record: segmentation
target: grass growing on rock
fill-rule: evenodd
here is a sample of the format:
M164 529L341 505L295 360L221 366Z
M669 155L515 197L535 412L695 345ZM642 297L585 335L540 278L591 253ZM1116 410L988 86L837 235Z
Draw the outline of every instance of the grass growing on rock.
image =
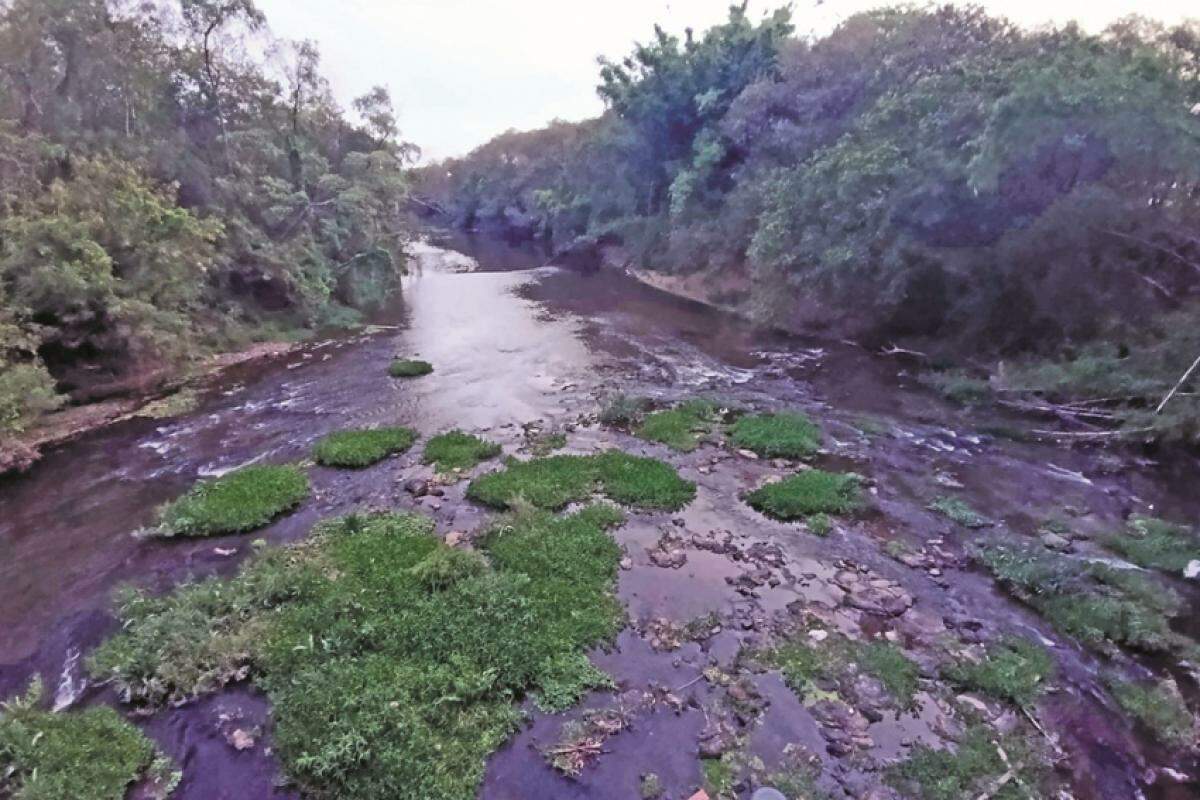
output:
M1200 560L1200 540L1185 527L1161 520L1142 516L1134 516L1130 521L1125 532L1108 537L1104 542L1108 547L1136 564L1146 568L1181 573L1191 561Z
M683 452L691 452L697 448L704 436L710 434L719 420L720 408L715 402L701 399L694 399L685 402L672 409L657 411L647 415L635 431L637 436L646 440L665 444L675 450Z
M1174 683L1166 681L1152 684L1140 684L1114 680L1109 682L1109 688L1120 707L1137 720L1160 741L1168 746L1182 748L1194 745L1197 740L1196 722Z
M951 682L964 689L980 691L994 698L1007 701L1019 706L1028 706L1046 690L1047 683L1055 673L1054 661L1044 647L1023 639L1010 638L990 647L985 658L977 663L965 662L952 665L943 671Z
M317 463L327 466L351 468L363 468L394 454L409 450L416 438L415 430L403 427L385 427L383 428L359 429L334 432L322 438L313 447L313 456Z
M455 555L433 534L430 520L413 514L351 516L321 524L306 543L260 553L231 580L210 579L158 599L140 595L119 607L124 630L99 649L88 666L96 677L111 679L126 697L151 702L194 695L246 674L267 691L275 710L277 750L286 771L309 795L327 798L474 799L486 757L504 742L521 720L516 701L532 693L553 707L561 707L601 680L582 653L617 634L624 616L613 591L621 551L605 530L620 523L622 515L612 506L592 506L560 519L541 512L523 512L500 523L480 541L482 555Z
M986 527L991 524L990 520L980 514L964 501L953 497L944 496L936 499L929 505L929 509L938 512L956 523L965 527L974 529Z
M919 667L896 645L882 641L861 642L833 636L821 643L810 642L797 635L763 654L764 663L780 670L786 685L802 699L822 692L816 688L819 681L837 681L851 678L856 670L876 678L901 707L911 707L919 687Z
M388 370L388 374L394 378L411 378L418 377L430 374L433 370L433 365L426 361L415 359L397 359L390 363Z
M241 468L216 479L199 482L183 496L163 508L157 533L163 536L203 536L239 533L263 526L279 515L296 507L308 497L310 490L309 480L305 473L295 466L257 465Z
M798 459L813 455L819 450L821 442L821 429L804 414L792 412L782 412L771 414L747 415L738 419L731 429L730 438L736 447L752 451L761 457Z
M859 479L857 475L832 473L814 469L801 472L777 482L766 484L747 495L746 501L751 507L772 518L788 521L804 519L825 514L846 514L858 508L860 504ZM811 528L815 534L822 530L828 532L828 526L819 524Z
M977 724L968 729L953 751L932 748L922 745L915 747L908 759L890 770L887 775L888 781L908 797L924 800L957 800L986 797L990 800L1028 800L1042 796L1038 789L1044 778L1043 760L1016 734L1000 738L985 725ZM1001 778L1009 773L1011 768L1016 776L1000 783Z
M501 446L481 438L458 430L454 430L431 438L425 446L423 461L428 464L434 464L439 472L446 472L456 469L469 469L486 460L496 457L501 451Z
M1168 619L1179 612L1179 597L1149 574L1133 575L1098 564L1081 565L1078 560L1032 548L996 546L980 550L979 558L1012 594L1038 611L1059 630L1101 650L1117 643L1148 652L1186 652L1195 650L1196 642L1171 630Z
M166 759L157 755L156 747L137 728L123 719L110 707L95 707L73 712L54 712L40 708L42 683L35 679L25 694L0 705L0 796L23 800L123 800L130 784L149 776L160 787L169 792L177 777Z
M618 451L610 451L592 456L559 455L522 462L513 461L503 470L476 478L468 487L467 497L496 508L508 508L523 500L538 508L557 511L571 503L587 500L596 490L620 504L641 508L673 511L685 506L695 496L695 484L680 478L671 466L655 459L632 456Z

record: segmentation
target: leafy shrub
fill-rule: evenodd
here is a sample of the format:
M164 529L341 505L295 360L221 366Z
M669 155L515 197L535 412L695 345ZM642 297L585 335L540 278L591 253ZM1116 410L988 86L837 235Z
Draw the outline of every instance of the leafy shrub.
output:
M732 429L731 440L738 447L750 450L763 457L803 458L815 454L820 447L821 437L820 429L806 416L798 413L783 412L771 414L745 416L737 420Z
M261 527L279 515L299 505L309 496L309 480L302 470L293 466L250 466L242 468L216 479L199 482L184 495L166 506L161 512L158 534L164 536L202 536L238 533Z
M418 377L430 374L433 370L433 366L429 362L421 360L404 359L394 361L389 365L388 374L394 378L409 378Z
M766 484L746 496L746 501L751 507L773 518L787 521L801 519L823 514L846 514L860 506L859 479L857 475L831 473L814 469L801 472L777 482ZM824 528L819 525L815 533Z
M439 472L446 472L456 469L470 469L480 462L493 458L501 453L501 446L478 437L457 430L432 437L426 444L423 457L424 463L435 464Z
M41 414L54 410L61 405L61 399L56 392L54 382L41 364L10 364L0 359L0 433L19 433Z
M362 468L377 462L388 456L408 450L416 439L416 432L409 428L393 427L339 431L325 436L314 445L313 458L322 465L337 467Z

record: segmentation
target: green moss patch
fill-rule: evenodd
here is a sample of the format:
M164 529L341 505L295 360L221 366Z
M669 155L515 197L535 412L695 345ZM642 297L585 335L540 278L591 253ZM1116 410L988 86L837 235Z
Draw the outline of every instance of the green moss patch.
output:
M620 504L646 509L677 510L693 500L696 485L680 478L671 466L658 460L633 456L617 451L590 456L559 455L522 462L511 462L506 469L477 478L468 488L467 497L500 509L510 507L520 498L539 508L554 510L588 499L596 490Z
M821 442L821 430L806 415L792 412L742 416L732 427L730 438L736 447L747 449L765 458L803 458L813 455L819 450Z
M983 661L976 663L962 663L953 665L943 671L946 677L961 688L980 691L992 697L1022 706L1030 705L1046 688L1048 680L1056 673L1053 660L1045 648L1024 639L1011 638L989 648Z
M960 405L971 406L987 403L992 397L991 385L985 380L974 377L961 370L948 370L922 373L918 378L919 382L934 389L944 398Z
M1169 618L1179 612L1179 598L1150 574L1133 575L1098 564L1082 565L1076 560L1039 549L997 546L981 550L979 557L1006 589L1038 611L1057 628L1089 645L1103 649L1111 643L1151 652L1183 652L1195 648L1195 643L1170 629Z
M173 770L165 758L159 757L153 744L144 734L109 707L96 707L74 712L52 712L39 708L43 686L36 679L25 695L0 705L0 796L23 800L123 800L130 784L148 777L166 791L173 787Z
M296 466L257 465L242 468L215 479L201 481L184 495L166 506L161 513L157 534L168 537L222 535L248 531L263 526L279 515L296 507L309 496L310 487L307 475Z
M426 361L413 359L399 359L391 362L388 369L388 374L394 378L411 378L418 377L430 374L433 370L433 365Z
M690 452L696 449L703 438L711 433L719 420L720 408L715 402L699 399L687 401L672 409L659 411L647 415L635 432L638 437L650 441L661 443L681 452Z
M849 679L858 671L876 678L901 707L910 707L914 702L919 686L919 667L896 645L882 641L859 642L840 637L831 637L820 643L810 642L798 636L782 643L764 654L763 659L766 664L780 670L785 683L802 699L820 695L823 691L816 688L819 682L835 682Z
M773 518L787 521L798 520L824 514L845 514L856 510L860 505L859 478L852 474L831 473L814 469L798 473L778 482L766 484L747 495L746 502L755 509ZM830 530L828 525L819 524L812 529L814 533Z
M929 509L939 513L960 525L974 529L990 526L991 521L976 511L963 500L951 497L944 496L936 499L929 505Z
M929 800L962 800L966 798L988 797L992 800L1026 800L1042 796L1040 789L1046 778L1043 757L1032 751L1028 742L1016 735L1000 738L984 725L971 726L953 750L940 750L921 745L914 748L909 758L888 772L887 780L907 797ZM1002 784L999 780L1011 770L1016 773Z
M599 412L599 421L606 426L631 430L640 422L651 407L651 401L647 398L630 396L623 394L616 394L608 399Z
M411 447L416 438L416 433L412 429L401 427L347 430L332 433L319 440L313 447L313 457L320 464L333 467L360 468L373 464L391 455L405 451Z
M446 472L456 469L464 470L469 469L484 461L498 456L502 451L499 445L458 430L454 430L431 438L425 447L423 458L424 463L433 464L439 472Z
M622 521L616 508L592 506L565 518L532 511L504 521L480 540L482 555L454 554L433 533L431 520L408 514L352 516L321 524L304 544L264 552L247 563L236 578L191 584L162 599L130 594L119 609L123 632L99 648L89 665L94 675L114 681L124 696L147 703L186 697L246 674L267 691L275 712L277 750L286 771L309 795L330 798L371 797L473 799L488 755L503 743L520 722L519 700L532 693L550 707L562 707L602 680L583 656L587 649L616 635L624 618L614 592L620 549L605 530Z
M1121 708L1137 720L1157 739L1168 746L1181 748L1192 746L1197 738L1195 721L1178 689L1173 683L1164 681L1156 684L1140 684L1121 681L1110 681L1110 690Z
M1130 520L1125 532L1106 538L1105 543L1110 549L1142 567L1180 573L1194 560L1200 560L1200 539L1185 527L1157 519L1136 515Z

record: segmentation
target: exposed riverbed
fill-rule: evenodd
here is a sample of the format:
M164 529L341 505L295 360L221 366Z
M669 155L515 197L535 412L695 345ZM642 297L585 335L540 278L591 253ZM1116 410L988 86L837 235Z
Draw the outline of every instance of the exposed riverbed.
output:
M1130 512L1199 520L1195 460L1178 456L1161 465L1121 455L1000 439L982 432L1028 424L949 408L905 376L901 364L848 344L766 335L727 315L647 287L618 272L584 274L542 266L542 255L489 242L451 241L421 248L402 295L374 328L302 346L276 360L233 369L183 417L123 422L50 452L29 473L0 481L0 693L8 697L40 672L61 706L113 700L84 679L82 656L113 629L109 594L127 580L164 590L188 577L232 572L257 538L280 544L303 537L316 520L363 507L418 509L435 519L440 533L475 533L491 515L463 499L466 481L444 487L444 495L413 497L403 485L433 476L415 451L358 472L313 468L314 497L297 511L250 535L186 541L147 540L134 534L154 521L156 508L196 481L253 462L301 461L319 436L349 426L404 424L427 435L458 427L499 442L507 454L524 457L534 431L564 431L569 453L614 448L667 460L698 485L697 499L678 514L634 514L614 534L628 553L618 588L631 622L614 648L593 655L620 688L588 696L584 708L618 709L625 724L574 780L554 772L538 752L556 742L564 722L581 714L538 715L488 762L483 799L637 797L639 775L654 772L671 798L686 798L700 783L696 743L708 740L729 688L701 676L706 667L733 670L736 654L798 618L853 637L878 636L903 643L935 689L933 653L947 637L979 642L1014 633L1046 642L1060 665L1056 691L1040 700L1036 718L1061 754L1057 771L1076 798L1193 797L1197 765L1168 755L1112 708L1101 686L1100 661L1005 595L964 556L964 543L983 536L1036 536L1039 522L1070 509L1072 527L1084 533L1115 529ZM827 440L820 464L861 473L868 481L871 510L821 538L755 513L738 497L788 467L709 443L686 455L601 427L594 418L604 398L618 391L672 401L702 394L754 409L801 408L821 424ZM757 710L738 733L768 772L798 745L822 761L821 786L861 798L878 786L880 771L920 743L943 747L958 726L955 700L923 691L914 710L830 718L828 709L804 706L771 671L754 674L750 700ZM271 756L269 707L251 688L239 687L143 721L147 731L184 770L178 798L293 797ZM997 525L970 532L926 508L948 486ZM436 372L418 381L393 381L384 367L397 354L431 361ZM711 621L706 635L676 642L675 627L702 617ZM927 557L909 567L886 552L893 540ZM900 602L865 601L867 585ZM253 732L254 745L235 749L236 731ZM1194 697L1197 686L1181 672L1181 687ZM1179 582L1194 609L1196 593Z

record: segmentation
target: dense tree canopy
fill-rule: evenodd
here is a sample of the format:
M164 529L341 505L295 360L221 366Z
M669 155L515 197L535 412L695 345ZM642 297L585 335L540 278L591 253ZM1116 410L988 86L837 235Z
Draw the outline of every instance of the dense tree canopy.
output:
M312 42L287 43L272 39L253 0L177 0L154 4L120 0L0 0L0 429L18 427L64 392L83 399L142 387L169 374L198 352L277 331L343 320L383 300L403 268L404 232L397 222L413 148L401 141L387 91L379 87L354 103L353 119L337 106L320 72L318 51Z

